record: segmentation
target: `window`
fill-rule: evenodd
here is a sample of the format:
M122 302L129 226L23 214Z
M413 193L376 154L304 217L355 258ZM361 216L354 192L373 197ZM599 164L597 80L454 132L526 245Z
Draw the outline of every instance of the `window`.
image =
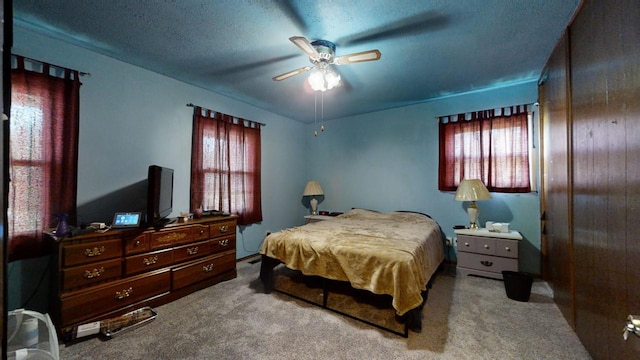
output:
M262 221L261 204L261 176L260 163L261 159L260 124L207 110L202 115L203 109L195 106L194 115L192 154L191 192L190 207L194 210L201 207L206 210L216 210L229 212L239 215L238 224L245 225Z
M474 178L481 179L488 189L493 192L522 193L531 191L529 156L529 144L528 137L530 117L525 105L503 109L498 114L493 110L471 113L467 121L467 114L459 114L455 120L453 116L441 117L439 127L439 191L455 191L460 181L466 178L470 179Z
M77 144L79 116L78 112L80 83L78 79L78 72L30 61L20 57L15 57L16 66L12 71L12 95L9 125L10 140L9 153L10 176L8 205L9 261L45 255L48 250L47 242L43 235L43 231L56 226L55 214L67 214L72 220L75 214L77 167ZM25 70L25 61L34 69Z

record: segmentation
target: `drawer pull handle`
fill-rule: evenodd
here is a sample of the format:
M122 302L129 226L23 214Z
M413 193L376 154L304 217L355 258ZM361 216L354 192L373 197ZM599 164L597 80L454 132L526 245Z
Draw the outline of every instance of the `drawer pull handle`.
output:
M467 241L466 243L465 241L464 246L469 247L470 245Z
M507 246L506 245L505 250L510 252L511 251L510 247Z
M485 244L484 247L485 249L489 249L489 245L487 244Z
M200 230L200 235L202 235L206 232L204 230Z
M220 240L219 243L220 246L224 247L228 246L229 242L229 239L223 239L225 240Z
M90 257L100 256L105 251L105 247L103 246L99 246L101 247L96 247L92 249L85 249L84 254L85 256Z
M140 245L140 240L136 240L135 245L136 247Z
M228 231L228 227L227 225L223 225L219 227L219 230L222 234L223 233Z
M203 267L203 272L209 272L213 271L214 265L212 262L211 264L205 265Z
M187 251L188 255L196 255L198 252L198 248L197 246L192 248L187 248Z
M121 300L126 298L130 296L133 291L132 287L127 288L129 289L125 289L121 291L117 291L115 294L115 298L118 300Z
M84 278L89 279L100 277L105 271L104 267L100 267L102 268L96 269L95 268L92 270L86 270L84 273Z
M481 264L485 266L489 267L493 265L493 262L489 261L481 261Z
M158 260L158 256L156 255L152 256L154 257L148 258L143 258L143 264L146 266L148 266L156 264Z

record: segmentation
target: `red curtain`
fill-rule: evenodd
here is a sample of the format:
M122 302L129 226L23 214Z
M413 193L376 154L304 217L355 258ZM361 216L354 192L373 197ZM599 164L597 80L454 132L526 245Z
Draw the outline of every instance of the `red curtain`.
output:
M194 107L192 150L191 192L190 206L192 211L197 209L226 211L238 215L238 224L246 225L262 221L261 198L261 155L260 124L209 110L204 110L199 107Z
M46 255L50 251L51 240L43 235L43 231L56 226L57 222L55 214L66 214L72 223L75 219L77 186L77 168L79 113L79 90L81 85L77 71L62 69L41 63L42 71L25 70L25 58L17 57L17 68L12 70L12 101L9 125L10 147L9 156L10 176L8 210L9 226L8 256L10 261ZM60 74L51 75L51 70Z
M459 114L455 120L453 116L440 118L439 129L439 191L455 191L460 181L466 178L470 179L474 178L481 179L490 192L523 193L531 192L529 160L528 125L528 113L525 105L501 109L500 115L496 115L496 110L490 110L471 113L470 120L466 120L466 114Z

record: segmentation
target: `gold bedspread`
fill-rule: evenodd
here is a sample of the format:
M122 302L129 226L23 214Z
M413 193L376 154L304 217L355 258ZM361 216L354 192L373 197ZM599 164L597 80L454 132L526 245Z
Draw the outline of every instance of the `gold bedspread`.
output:
M329 220L311 223L270 234L265 240L260 253L283 262L289 268L299 270L306 275L315 275L330 279L350 282L354 288L367 290L377 294L387 294L393 297L392 304L398 315L402 315L424 302L420 292L426 289L426 285L444 258L444 254L440 229L436 222L422 214L399 212L382 213L359 209L355 209Z

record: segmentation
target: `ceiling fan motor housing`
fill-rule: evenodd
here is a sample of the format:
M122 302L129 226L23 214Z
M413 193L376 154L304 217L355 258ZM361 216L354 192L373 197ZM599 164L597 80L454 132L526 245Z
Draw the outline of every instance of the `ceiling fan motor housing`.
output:
M335 53L336 45L332 42L325 40L317 40L310 43L319 54L321 56L317 59L310 58L310 63L317 64L321 62L330 63L332 62L333 57Z

